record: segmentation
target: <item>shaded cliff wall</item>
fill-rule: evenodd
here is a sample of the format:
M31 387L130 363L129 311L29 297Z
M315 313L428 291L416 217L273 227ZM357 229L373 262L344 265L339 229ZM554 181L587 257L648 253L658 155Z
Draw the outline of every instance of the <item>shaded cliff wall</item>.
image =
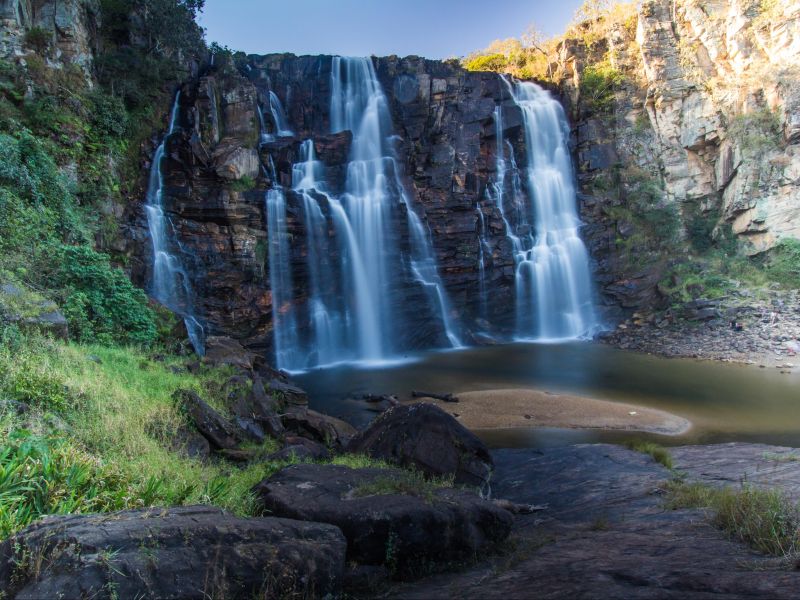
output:
M297 161L301 141L313 137L319 159L326 164L328 192L342 193L351 136L349 131L331 135L329 121L331 56L270 55L249 57L235 67L223 57L205 75L183 86L180 98L180 131L167 143L168 157L165 163L169 212L188 267L193 276L199 312L210 333L230 333L257 350L268 351L271 344L272 301L270 295L264 205L265 191L276 182L286 188L296 302L301 314L307 298L307 266L302 201L291 190L291 165ZM503 107L506 140L514 146L519 161L526 159L520 110L512 103L505 83L494 73L468 73L455 64L410 57L374 58L376 70L390 105L403 177L414 210L429 227L441 275L453 306L454 317L463 325L468 342L485 333L509 334L514 324L514 262L499 211L485 193L495 171L495 106ZM443 327L429 309L424 293L409 284L395 294L395 310L408 324L400 346L419 348L445 345ZM267 107L270 89L280 97L295 135L259 145L258 105ZM152 261L141 206L131 210L135 278L146 283ZM488 249L486 259L487 319L481 319L478 269L480 222L479 210L483 213ZM408 246L406 222L400 220L391 226L399 234L401 251ZM521 197L514 200L521 209L528 200ZM275 167L277 182L271 180L271 164ZM267 111L267 129L273 127Z

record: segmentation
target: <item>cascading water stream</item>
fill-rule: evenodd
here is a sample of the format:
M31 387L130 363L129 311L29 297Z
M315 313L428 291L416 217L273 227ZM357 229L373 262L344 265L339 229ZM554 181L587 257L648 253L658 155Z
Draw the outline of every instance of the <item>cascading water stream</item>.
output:
M151 286L151 294L159 302L183 318L191 342L197 354L204 355L204 330L195 316L193 304L194 295L188 275L184 269L179 255L171 250L171 246L176 246L178 253L182 251L172 233L172 226L164 210L164 180L162 170L162 163L165 156L167 139L178 129L177 123L180 92L176 96L171 112L169 129L156 150L150 171L145 206L154 259Z
M350 279L353 284L357 307L354 313L354 325L358 332L358 357L369 359L385 358L396 350L390 342L394 337L393 329L396 320L391 313L389 301L397 280L402 274L402 265L397 265L398 249L390 228L392 221L392 211L399 203L405 210L409 231L411 274L426 290L436 313L441 319L451 346L461 346L449 313L450 311L444 288L438 274L428 232L412 208L400 177L391 137L392 123L386 98L378 81L371 58L334 57L332 62L331 129L333 133L349 129L353 134L345 186L346 192L340 205L332 203L332 212L338 231L347 239L342 251L347 252L350 260Z
M526 162L521 169L517 166L513 148L504 141L502 115L499 106L495 111L497 154L497 173L492 195L503 220L507 236L513 247L516 266L516 337L523 339L548 340L576 338L591 335L597 328L590 274L588 253L580 237L572 168L566 141L567 124L562 107L549 93L533 83L505 80L512 98L522 113L525 136ZM512 204L515 214L509 219L508 204ZM523 186L529 201L526 206L522 193ZM511 198L506 198L506 187L511 189Z
M273 141L278 137L292 137L294 133L289 126L285 112L279 98L273 91L269 91L269 104L270 114L272 118L274 133L272 134L268 133L264 112L260 104L257 107L260 129L260 136L262 144Z
M329 364L343 359L347 353L346 319L339 295L331 257L334 252L328 233L328 221L319 200L330 204L331 200L325 192L324 164L316 160L313 140L305 140L300 147L300 162L294 165L292 171L292 187L303 199L304 222L306 231L307 258L309 278L309 294L308 307L313 345L306 353L313 364Z

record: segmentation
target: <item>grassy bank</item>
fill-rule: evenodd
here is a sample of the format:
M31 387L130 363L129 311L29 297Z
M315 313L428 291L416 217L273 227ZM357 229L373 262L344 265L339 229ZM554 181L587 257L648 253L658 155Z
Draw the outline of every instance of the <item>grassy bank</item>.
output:
M254 514L250 487L286 463L267 462L240 468L218 459L202 461L186 457L173 448L172 435L187 422L170 397L179 388L193 389L217 407L222 407L222 384L231 374L226 368L203 367L196 375L186 371L179 356L156 360L138 349L62 343L36 337L21 344L0 346L0 540L44 514L105 511L146 506L203 503L215 504L242 515ZM264 447L265 453L275 449L275 441ZM22 415L19 402L30 408Z

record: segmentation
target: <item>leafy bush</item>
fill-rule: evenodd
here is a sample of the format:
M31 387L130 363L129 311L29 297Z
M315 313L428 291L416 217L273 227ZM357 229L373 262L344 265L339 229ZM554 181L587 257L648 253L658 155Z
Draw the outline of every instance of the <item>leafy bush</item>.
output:
M597 65L590 65L585 68L582 75L579 88L581 101L585 110L592 114L607 114L612 113L615 88L625 80L621 72L606 64Z
M767 107L734 117L729 126L729 133L739 146L745 155L756 158L760 157L770 150L783 148L783 119L779 111Z
M81 341L93 341L127 343L148 345L156 339L157 333L154 312L147 306L147 297L141 289L135 287L121 270L110 265L108 257L84 246L63 246L59 252L57 269L53 276L57 284L63 288L65 313Z
M228 186L232 191L243 192L253 190L256 186L256 181L251 177L247 176L243 176L242 178L232 181Z
M497 53L476 56L472 58L468 58L464 63L464 67L470 71L489 71L500 72L505 71L509 64L509 61L505 55Z
M25 33L24 40L24 44L35 51L40 54L45 54L48 52L53 37L52 33L41 27L32 27Z
M800 240L787 238L780 241L776 246L769 254L767 261L766 272L771 280L785 286L795 288L800 288Z

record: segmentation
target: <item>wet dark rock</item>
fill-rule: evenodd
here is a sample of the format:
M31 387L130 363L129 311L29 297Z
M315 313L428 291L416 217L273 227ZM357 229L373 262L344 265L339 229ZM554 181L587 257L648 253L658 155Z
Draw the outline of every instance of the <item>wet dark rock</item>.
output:
M358 434L350 443L348 450L355 453L362 453L406 467L413 467L427 474L436 476L455 475L455 483L476 486L484 486L488 483L493 467L492 459L485 445L452 416L433 404L422 403L393 407L378 416L366 430Z
M359 496L359 489L376 481L390 481L402 478L403 474L395 469L362 468L358 469L334 465L301 464L287 467L257 485L254 490L265 510L272 514L296 519L327 522L340 527L348 541L348 559L362 564L385 565L403 571L428 561L444 561L471 556L505 539L511 531L513 515L467 490L446 488L434 491L428 496L403 495L396 493L365 496Z
M208 441L213 448L218 450L236 448L249 437L242 429L226 419L211 407L194 392L190 390L177 390L173 396L174 400L180 408L188 417L197 429Z
M346 543L341 531L329 525L272 518L241 519L214 508L196 506L167 509L148 509L110 514L49 517L27 528L4 542L0 548L0 588L11 598L124 598L205 599L217 596L232 599L338 596L342 589Z
M274 378L267 382L266 387L270 392L277 395L284 403L295 406L307 406L308 402L308 397L306 392L302 389L290 383Z
M170 446L174 451L182 453L191 458L196 458L200 459L207 458L211 452L211 448L208 440L196 430L184 425L178 428L172 437Z
M282 421L285 428L294 433L337 449L345 448L358 431L347 423L339 419L308 409L299 411L291 411L282 416Z

